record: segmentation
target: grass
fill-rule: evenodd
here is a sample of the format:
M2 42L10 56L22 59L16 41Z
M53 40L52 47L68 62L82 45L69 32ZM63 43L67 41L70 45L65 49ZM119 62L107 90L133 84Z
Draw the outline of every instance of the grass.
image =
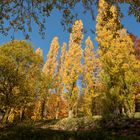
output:
M0 140L140 140L140 137L138 136L122 136L117 134L113 134L111 131L109 132L106 131L101 129L92 131L94 130L87 131L89 130L77 131L70 131L56 130L46 129L36 128L32 126L25 126L19 125L21 126L12 126L5 128L1 129L0 132Z
M21 122L23 123L12 124L2 128L0 128L0 140L140 140L140 120L138 119L122 119L118 121L113 122L111 121L106 122L102 122L100 117L92 118L76 118L57 120L48 120L40 121L33 123ZM58 126L61 126L60 129ZM102 126L100 124L101 122ZM63 129L61 129L62 126Z
M96 131L63 131L57 130L41 129L37 129L30 127L11 127L13 128L4 129L4 130L0 132L0 140L139 140L140 138L135 136L122 136L114 135L109 132L105 132L100 130Z

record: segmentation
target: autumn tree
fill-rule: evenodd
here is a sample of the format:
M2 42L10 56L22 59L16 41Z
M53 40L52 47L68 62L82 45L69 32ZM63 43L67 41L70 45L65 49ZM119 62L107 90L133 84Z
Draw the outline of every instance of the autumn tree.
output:
M55 88L56 98L55 102L56 106L55 111L56 115L55 113L55 117L57 120L61 111L62 113L61 109L62 111L62 106L61 108L62 102L64 106L63 111L63 112L65 111L64 115L67 111L65 107L66 107L66 102L64 98L64 93L63 95L64 91L64 84L62 78L63 80L63 71L65 68L64 64L66 56L67 48L67 44L65 43L64 42L61 49L61 53L59 63L57 69L56 79L55 84Z
M83 27L82 21L81 20L77 20L74 24L72 28L72 33L70 34L70 38L68 51L67 51L65 60L64 64L63 77L63 81L65 89L65 90L67 93L67 99L69 111L69 117L73 117L74 113L75 112L73 111L78 112L76 111L77 107L78 93L79 89L78 90L77 82L79 75L81 72L81 64L82 52L81 45L83 37L82 31Z
M57 93L55 94L51 94L48 99L47 102L47 119L60 119L66 117L67 117L67 104L66 100L65 100Z
M50 46L50 49L47 55L47 60L44 66L43 71L45 74L51 76L49 77L53 77L55 75L57 64L57 55L59 47L58 38L56 37L54 37Z
M49 94L54 91L55 87L54 88L55 83L54 85L56 78L57 62L57 55L59 47L58 38L56 37L54 37L50 46L50 49L47 56L47 60L43 68L43 72L48 82L47 81L46 85L44 85L46 89L46 91L42 93L41 98L41 118L45 117L46 113L45 114L46 107L45 107L48 94Z
M64 98L64 86L62 78L63 80L63 72L65 68L64 65L66 54L67 44L65 43L63 43L61 50L60 59L59 59L57 68L55 74L55 81L53 82L54 92L54 93L49 95L47 106L47 115L48 113L47 117L49 117L51 119L57 119L61 117L66 115L67 111L67 107L66 100ZM63 111L63 115L62 113ZM65 106L62 106L63 105Z
M134 48L136 57L140 62L140 39L135 36L136 35L130 34L130 36L132 40L134 43ZM139 93L140 89L139 85L138 84L137 91L135 99L135 112L139 112L140 108L140 91ZM139 76L140 78L140 72L138 72Z
M100 0L99 3L99 8L98 12L96 29L97 31L97 39L99 46L99 53L101 66L100 77L102 81L103 88L102 91L102 95L103 107L102 105L104 115L112 115L115 117L118 115L124 115L124 114L128 116L132 113L134 112L134 95L136 87L137 83L138 85L137 73L139 66L139 64L134 55L133 43L130 37L127 33L126 30L121 28L121 25L118 18L118 12L116 7L107 3L105 0Z
M24 41L23 41L14 40L10 42L5 44L0 47L0 80L1 78L0 87L0 101L1 108L5 111L5 115L3 117L3 122L7 122L7 121L9 114L14 114L10 112L13 112L17 107L19 111L22 108L29 107L32 103L34 99L34 97L38 94L37 91L39 91L40 87L39 83L39 79L41 75L41 69L43 62L35 53L33 50L32 46L28 43Z
M67 49L66 51L67 47L67 44L65 43L63 43L61 50L61 52L59 61L56 73L56 83L55 81L56 87L56 93L59 94L63 93L64 89L64 88L63 79L62 81L63 77L63 72L65 68L64 64L66 56Z
M84 51L84 57L83 72L82 71L83 75L83 81L82 79L83 90L83 99L84 103L83 101L84 111L85 115L90 116L94 115L93 114L92 107L92 103L94 94L95 78L95 63L96 65L95 60L94 49L93 44L90 38L91 37L88 37L85 43L86 45L86 47Z

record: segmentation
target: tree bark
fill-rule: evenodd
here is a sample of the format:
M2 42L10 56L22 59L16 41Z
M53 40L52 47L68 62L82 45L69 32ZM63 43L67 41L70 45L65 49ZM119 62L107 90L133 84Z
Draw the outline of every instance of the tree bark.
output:
M56 112L55 119L58 119L59 113L59 105L56 109Z
M21 122L24 118L24 107L21 107L20 112L20 120Z
M45 99L42 99L41 102L41 119L43 120L46 114L45 107L46 102Z
M2 120L2 124L4 124L8 123L8 117L11 109L9 108L8 108L3 116Z
M9 112L7 120L8 122L13 123L15 114L14 113L14 108L11 108Z
M69 118L73 118L74 114L73 115L73 110L69 110L68 117Z

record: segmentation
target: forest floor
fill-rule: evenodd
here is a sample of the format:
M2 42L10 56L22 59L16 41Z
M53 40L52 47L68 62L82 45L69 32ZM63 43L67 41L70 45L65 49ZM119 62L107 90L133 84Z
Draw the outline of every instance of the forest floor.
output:
M16 124L12 124L2 128L0 128L0 140L140 140L140 119L132 118L134 119L128 119L112 120L107 122L102 120L100 117L98 117L93 119L81 118L74 118L68 119L68 118L60 120L47 120L35 122L31 124L24 122Z

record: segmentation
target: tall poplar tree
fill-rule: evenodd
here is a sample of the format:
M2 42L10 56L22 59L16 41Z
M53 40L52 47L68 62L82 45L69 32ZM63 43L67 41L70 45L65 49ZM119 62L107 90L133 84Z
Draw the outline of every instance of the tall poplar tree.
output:
M92 110L92 103L94 94L95 78L94 80L95 76L94 74L95 70L95 62L94 47L92 42L90 38L91 37L88 37L85 42L86 46L86 47L84 51L84 56L83 73L83 78L82 82L83 86L83 92L84 96L83 94L84 105L83 103L84 109L83 107L85 115L90 116L92 116L93 115Z
M41 118L45 117L46 113L46 103L47 97L50 92L53 92L51 91L55 88L53 87L56 77L57 61L57 56L59 47L58 38L56 37L54 37L50 46L50 49L47 56L47 60L43 68L43 72L47 80L46 85L44 85L46 90L47 91L43 92L41 96L42 96L41 99L42 100L41 103Z
M63 80L65 88L65 89L67 92L67 97L69 112L69 117L74 117L72 116L76 113L77 103L78 98L78 94L79 88L78 90L77 82L79 75L81 72L81 64L82 52L81 45L83 37L82 31L83 27L83 24L81 20L77 20L74 24L72 28L72 31L70 35L70 39L68 51L67 51L64 65L65 69L63 71ZM75 113L74 112L75 110Z
M45 66L44 64L43 72L48 76L53 77L55 74L57 66L57 56L59 47L58 38L59 37L54 37L50 46L50 49L47 56L47 60Z
M66 56L67 50L66 51L67 47L67 44L65 43L63 43L63 45L61 49L61 53L60 58L58 69L58 73L57 78L58 76L58 80L59 84L58 82L58 87L60 91L58 92L63 93L64 89L63 77L63 73L65 69L65 65L64 64L66 60Z
M97 31L97 39L99 46L99 52L101 67L100 76L102 83L103 87L102 92L103 96L103 105L102 107L104 115L110 115L114 117L125 114L126 115L130 115L133 111L134 113L134 95L137 81L138 83L137 74L139 64L134 55L133 44L131 39L127 33L122 27L119 20L117 8L113 5L109 5L105 0L100 0L99 3L99 8L98 12L96 29Z
M55 110L54 108L55 116L54 116L57 120L59 117L60 113L62 110L62 104L65 105L64 100L63 96L64 90L64 85L62 80L63 76L63 70L65 69L64 66L65 59L66 53L67 44L65 43L63 43L61 50L60 58L59 63L57 68L56 77L54 84L55 88L55 95L52 95L52 98L49 99L53 101L54 99L55 103L54 102L55 106ZM48 107L50 107L51 101L49 105L48 103ZM64 111L65 107L64 105L64 109L63 109ZM52 110L51 108L50 110Z

